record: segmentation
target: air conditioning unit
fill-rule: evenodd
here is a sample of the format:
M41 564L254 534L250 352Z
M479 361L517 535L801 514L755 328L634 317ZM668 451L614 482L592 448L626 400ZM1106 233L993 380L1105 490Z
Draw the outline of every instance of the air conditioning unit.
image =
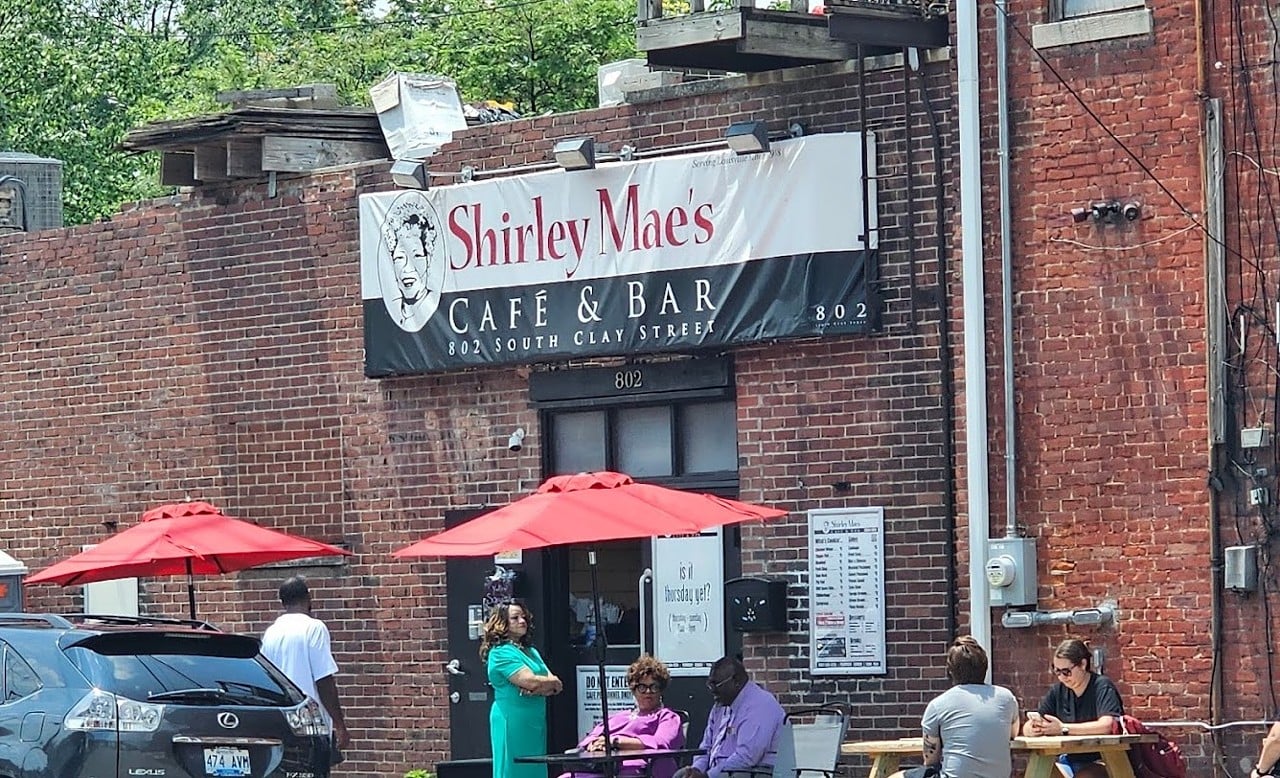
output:
M603 64L598 67L597 75L598 91L598 107L603 107L622 104L626 101L622 82L624 77L644 74L649 72L647 60L643 58L632 58Z
M24 224L29 231L63 227L62 180L63 161L19 152L0 152L0 233L21 230Z

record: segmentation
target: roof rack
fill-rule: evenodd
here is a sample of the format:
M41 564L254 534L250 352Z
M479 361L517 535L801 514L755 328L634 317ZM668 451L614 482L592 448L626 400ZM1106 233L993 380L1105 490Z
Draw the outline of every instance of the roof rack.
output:
M10 626L21 627L25 626L34 627L61 628L65 629L75 627L66 617L54 614L20 613L0 613L0 626Z
M205 631L222 632L219 628L205 620L109 614L73 613L60 618L67 622L68 627L77 624L103 624L127 626L132 625L150 625L187 627Z

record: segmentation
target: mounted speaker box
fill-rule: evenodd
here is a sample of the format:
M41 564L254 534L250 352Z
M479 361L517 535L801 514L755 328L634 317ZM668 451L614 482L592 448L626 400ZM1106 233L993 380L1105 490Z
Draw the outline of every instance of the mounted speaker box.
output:
M728 612L729 628L737 632L785 632L787 628L787 581L761 578L737 578L725 582L725 592Z

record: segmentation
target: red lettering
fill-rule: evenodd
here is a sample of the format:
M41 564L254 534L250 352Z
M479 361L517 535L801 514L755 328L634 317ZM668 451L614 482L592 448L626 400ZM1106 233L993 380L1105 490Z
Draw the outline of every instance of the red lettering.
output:
M617 222L614 205L607 189L597 189L602 219L601 223L608 226L608 235L602 228L601 254L607 253L608 248L604 242L606 237L612 238L612 246L615 251L623 251L626 240L626 232L631 231L633 250L639 250L638 223L639 219L638 184L632 183L627 188L623 208L623 221L620 226Z
M696 244L700 245L708 242L712 240L714 233L714 226L710 218L714 209L712 203L704 203L694 210L694 222L699 231L694 239Z
M687 242L687 238L683 238L677 235L677 230L688 225L689 221L687 213L682 207L676 206L667 215L665 226L665 236L668 244L674 246L679 246L683 245Z
M565 238L565 224L559 221L553 221L548 229L547 240L547 248L550 255L553 259L561 259L566 255L560 249L558 244Z
M464 257L461 265L455 264L454 252L450 252L449 265L452 270L460 270L466 268L472 259L473 247L470 235L462 224L460 220L465 219L469 211L469 206L464 204L456 206L450 210L448 219L449 230L458 240L464 248Z

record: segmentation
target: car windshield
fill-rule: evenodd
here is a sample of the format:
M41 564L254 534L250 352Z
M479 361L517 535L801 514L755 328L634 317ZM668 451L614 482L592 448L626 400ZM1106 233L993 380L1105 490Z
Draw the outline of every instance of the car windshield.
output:
M95 687L134 700L197 704L224 704L272 706L293 706L305 699L279 672L257 656L256 642L230 635L163 635L134 633L101 635L77 643L67 648L68 657Z

